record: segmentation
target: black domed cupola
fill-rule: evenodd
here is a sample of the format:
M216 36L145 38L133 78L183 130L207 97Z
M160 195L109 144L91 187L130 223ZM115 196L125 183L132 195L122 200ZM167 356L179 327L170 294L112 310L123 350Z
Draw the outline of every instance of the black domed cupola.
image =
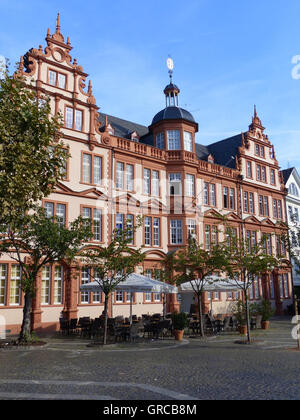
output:
M163 91L166 99L166 108L156 114L149 129L153 135L155 147L169 151L183 151L195 153L195 134L198 130L198 125L195 121L191 113L186 110L179 107L179 97L180 91L179 87L174 84L172 79L174 63L172 59L168 59L168 65L170 78L170 82Z

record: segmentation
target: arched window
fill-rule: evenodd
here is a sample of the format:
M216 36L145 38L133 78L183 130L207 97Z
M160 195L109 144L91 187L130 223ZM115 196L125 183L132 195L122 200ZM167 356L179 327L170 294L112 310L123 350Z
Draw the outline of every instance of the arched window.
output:
M292 195L299 197L299 191L295 184L293 183L292 183L289 188L289 193Z

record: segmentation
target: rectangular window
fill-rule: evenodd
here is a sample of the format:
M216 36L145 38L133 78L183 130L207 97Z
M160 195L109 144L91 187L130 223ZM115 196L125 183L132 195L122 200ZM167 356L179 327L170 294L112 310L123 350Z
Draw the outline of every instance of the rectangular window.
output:
M260 148L258 144L256 144L255 147L255 154L258 156L260 156Z
M187 227L188 229L188 236L189 238L194 237L195 237L196 233L196 221L192 219L190 219L189 218Z
M134 241L134 234L133 230L134 226L134 216L132 215L127 215L126 218L126 228L128 233L127 234L127 238L129 242L129 245L133 245Z
M92 156L89 154L85 154L84 152L83 157L82 178L82 180L84 183L91 184L92 176Z
M125 215L117 213L119 214L116 214L116 229L118 230L122 230L123 232L124 228L124 216Z
M133 188L134 176L134 166L130 164L127 164L126 169L126 185L127 191L133 191L134 187Z
M148 292L149 293L145 293L145 302L152 302L152 293Z
M253 193L249 193L249 209L251 214L254 214L255 212L254 194Z
M145 224L144 235L145 245L147 246L151 246L152 242L152 222L151 217L145 217Z
M265 156L265 150L264 146L261 146L260 149L260 155L263 159Z
M216 206L216 188L215 184L211 184L210 187L210 205L212 206Z
M259 196L259 212L262 217L264 214L264 205L263 196Z
M204 183L204 205L207 205L216 206L216 185L214 184Z
M62 74L58 73L58 87L62 89L65 89L66 87L66 76Z
M90 269L87 267L82 267L81 274L81 285L82 285L90 283ZM81 293L81 303L84 304L89 304L90 300L90 292L86 291L82 292Z
M63 289L63 267L61 266L55 266L54 279L54 303L55 305L59 305L63 303L63 297L62 299Z
M171 240L171 244L175 245L184 243L183 242L183 232L182 221L180 220L171 220L170 224L171 230L170 234Z
M273 200L273 212L274 218L276 218L277 220L278 216L278 211L277 204L277 200Z
M93 292L93 303L96 304L100 304L102 301L102 292L98 291L100 292ZM94 280L100 284L101 284L101 281L99 273L95 268L94 275Z
M209 205L209 185L208 183L204 183L204 203L205 205Z
M224 187L224 188L223 192L224 191L223 195L224 199L224 207L225 209L229 208L229 191L228 187Z
M281 219L283 218L282 205L282 204L281 200L278 200L278 218Z
M249 213L249 199L248 192L244 192L244 212Z
M82 111L78 110L75 110L75 130L80 131L82 131Z
M269 201L268 197L264 197L264 215L267 217L269 217Z
M62 204L57 204L56 209L56 220L57 224L58 224L63 227L64 226L66 225L66 205Z
M154 218L153 221L153 245L156 246L160 246L160 219L158 218Z
M170 191L170 195L181 195L182 191L181 184L181 174L179 173L173 173L169 174L169 181Z
M205 247L206 251L210 251L211 247L211 227L208 225L206 225L205 228Z
M188 174L186 176L186 195L189 197L194 197L195 195L195 179L194 175Z
M123 303L124 301L124 295L123 291L117 291L116 294L116 303Z
M10 305L18 305L20 304L21 292L21 269L19 265L13 265L12 264L11 269L10 290Z
M247 178L252 178L252 164L251 162L247 162Z
M45 202L44 206L46 214L48 218L54 218L54 203Z
M266 182L267 178L266 171L266 167L264 166L262 166L262 172L261 170L262 180L264 182Z
M41 292L41 304L44 305L49 305L50 303L50 291L51 271L51 267L49 266L45 266L47 267L43 267L42 273Z
M232 188L230 188L230 209L234 210L235 208L235 190Z
M261 181L262 177L261 169L261 165L257 165L257 181Z
M97 185L101 184L102 180L102 158L97 156L94 156L93 178L93 182L96 186Z
M151 193L151 170L149 169L144 169L144 193L150 195Z
M176 130L171 130L167 132L168 134L168 150L172 151L173 150L180 150L180 131Z
M275 170L271 169L270 172L270 180L272 185L275 185L276 184L275 177Z
M117 162L116 175L116 188L119 189L124 189L124 164L120 162Z
M66 128L73 129L73 108L67 107L66 108Z
M160 302L161 300L161 294L159 293L154 293L154 301L156 302Z
M189 152L193 152L193 137L192 133L184 131L184 150Z
M97 209L93 209L93 235L94 235L93 239L96 241L101 241L102 237L102 214L101 210Z
M56 78L57 76L56 72L55 72L51 70L49 70L49 84L53 86L56 86Z
M8 272L7 268L7 264L0 264L0 306L1 306L5 305L6 297L7 275L7 271Z
M152 173L152 195L155 196L159 196L159 172L155 170L153 170Z
M156 147L163 150L165 147L164 137L164 133L159 133L156 137Z

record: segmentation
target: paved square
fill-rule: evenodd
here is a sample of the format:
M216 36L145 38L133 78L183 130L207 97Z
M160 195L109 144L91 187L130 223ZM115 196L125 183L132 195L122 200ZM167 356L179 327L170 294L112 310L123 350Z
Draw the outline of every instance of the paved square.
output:
M74 399L125 400L155 400L248 399L300 399L300 352L288 350L296 347L296 343L292 338L291 333L293 326L290 318L282 318L272 321L270 330L266 332L259 330L253 334L258 343L250 346L233 343L241 337L236 334L224 334L214 339L202 340L186 337L186 341L181 345L177 345L173 340L153 341L139 344L110 346L104 350L97 348L87 348L87 341L75 340L49 339L47 347L30 350L0 350L0 399Z

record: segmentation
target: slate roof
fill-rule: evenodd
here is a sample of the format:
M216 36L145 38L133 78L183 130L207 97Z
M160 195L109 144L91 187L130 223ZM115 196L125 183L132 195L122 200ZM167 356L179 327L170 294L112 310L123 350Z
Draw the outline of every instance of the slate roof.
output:
M196 143L196 154L198 159L201 160L207 161L209 155L212 155L215 163L224 166L235 169L235 157L238 151L238 149L242 144L242 134L240 134L235 136L210 144L206 146ZM108 123L111 124L115 131L114 134L119 137L127 139L131 139L130 135L134 132L137 132L140 137L140 142L152 146L154 145L153 136L148 127L125 120L113 116L107 115ZM189 112L177 107L169 107L157 114L153 121L159 120L157 118L175 119L182 118L186 119L190 118L190 121L195 122L193 117ZM99 129L104 131L104 126L106 114L99 113L99 120L103 126Z
M235 159L234 159L238 152L238 148L242 146L242 134L240 134L235 136L213 143L207 146L208 151L214 158L214 162L220 165L235 169Z
M99 121L100 121L102 125L102 129L104 128L105 120L106 115L108 118L108 123L111 124L115 131L114 134L119 137L124 138L130 138L130 134L134 133L132 132L137 132L140 137L142 137L149 134L149 130L148 127L138 124L125 120L112 116L101 113L99 113Z
M283 175L284 180L284 184L287 184L288 180L290 177L295 168L293 168L295 167L284 170L281 171Z

